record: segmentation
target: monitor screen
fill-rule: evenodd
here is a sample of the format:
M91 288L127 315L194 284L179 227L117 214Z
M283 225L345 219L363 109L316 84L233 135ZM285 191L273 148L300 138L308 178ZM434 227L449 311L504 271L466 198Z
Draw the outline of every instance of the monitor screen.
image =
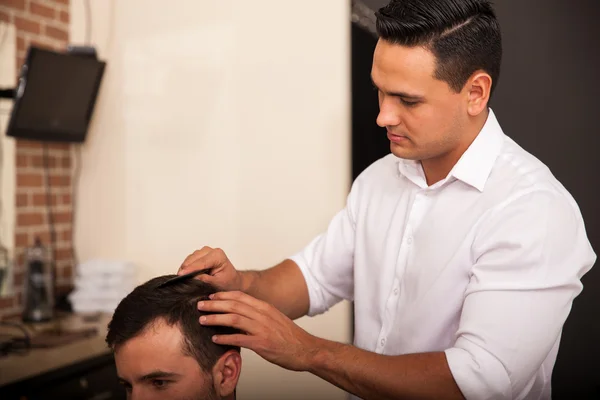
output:
M75 55L31 47L21 71L21 75L15 96L15 101L7 131L8 136L26 139L46 141L83 142L86 136L99 88L106 64L93 57Z

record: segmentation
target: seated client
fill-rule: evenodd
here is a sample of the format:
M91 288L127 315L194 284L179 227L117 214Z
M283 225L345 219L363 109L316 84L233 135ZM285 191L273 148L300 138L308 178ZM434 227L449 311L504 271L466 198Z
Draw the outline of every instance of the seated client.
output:
M198 319L203 313L197 309L197 302L215 292L213 287L195 279L184 280L164 287L159 286L176 275L168 275L155 278L139 286L120 302L109 324L106 341L114 353L117 370L120 380L127 390L129 399L143 399L202 400L234 399L242 362L239 348L214 344L210 338L216 334L238 333L230 328L202 326Z

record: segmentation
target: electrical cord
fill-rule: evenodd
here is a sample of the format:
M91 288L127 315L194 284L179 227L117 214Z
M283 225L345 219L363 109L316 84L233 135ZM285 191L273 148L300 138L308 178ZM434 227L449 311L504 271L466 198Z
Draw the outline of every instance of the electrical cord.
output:
M23 333L23 337L11 337L9 341L0 343L0 355L5 355L16 352L19 353L25 352L31 348L31 339L30 335L22 324L2 321L0 321L0 326L8 326L13 327L19 329Z

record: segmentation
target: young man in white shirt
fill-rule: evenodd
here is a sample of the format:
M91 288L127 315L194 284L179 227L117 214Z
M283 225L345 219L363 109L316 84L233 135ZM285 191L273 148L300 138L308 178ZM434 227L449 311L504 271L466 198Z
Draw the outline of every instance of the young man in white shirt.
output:
M201 310L224 313L201 319L200 324L234 326L247 334L215 337L215 342L250 348L269 361L288 369L311 372L361 398L480 399L550 399L552 372L563 326L574 299L582 290L581 278L597 260L588 240L577 204L546 166L505 135L488 103L499 77L502 50L500 28L490 2L483 0L393 0L376 14L379 36L371 76L379 95L380 112L376 122L387 129L392 153L369 166L354 182L345 208L334 217L326 232L314 239L303 251L265 271L236 271L222 250L205 247L184 260L180 273L209 268L211 274L198 277L225 291L198 305ZM297 317L322 313L344 298L355 303L355 346L328 341L310 335L291 321Z

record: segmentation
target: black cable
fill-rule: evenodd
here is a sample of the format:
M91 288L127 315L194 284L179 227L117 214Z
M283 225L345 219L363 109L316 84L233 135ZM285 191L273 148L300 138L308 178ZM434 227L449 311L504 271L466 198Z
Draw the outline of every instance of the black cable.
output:
M80 177L82 163L81 152L81 146L77 144L73 144L75 150L73 178L72 186L71 207L71 245L72 251L73 265L74 271L78 264L78 258L75 246L75 228L76 216L75 218L76 210L76 200Z
M86 23L85 44L90 46L91 36L92 23L91 18L91 12L89 0L84 0L85 16Z
M0 354L5 355L16 351L23 350L27 350L31 348L31 338L29 333L22 324L9 322L0 321L0 326L8 326L17 328L23 332L23 338L11 338L10 342L2 343L0 345Z
M53 215L51 205L51 186L49 162L48 149L48 144L44 142L43 145L43 160L45 172L46 207L47 211L48 224L50 235L52 258L50 262L51 266L51 270L53 290L53 297L56 298L57 294L56 290L57 288L56 253L56 234Z

